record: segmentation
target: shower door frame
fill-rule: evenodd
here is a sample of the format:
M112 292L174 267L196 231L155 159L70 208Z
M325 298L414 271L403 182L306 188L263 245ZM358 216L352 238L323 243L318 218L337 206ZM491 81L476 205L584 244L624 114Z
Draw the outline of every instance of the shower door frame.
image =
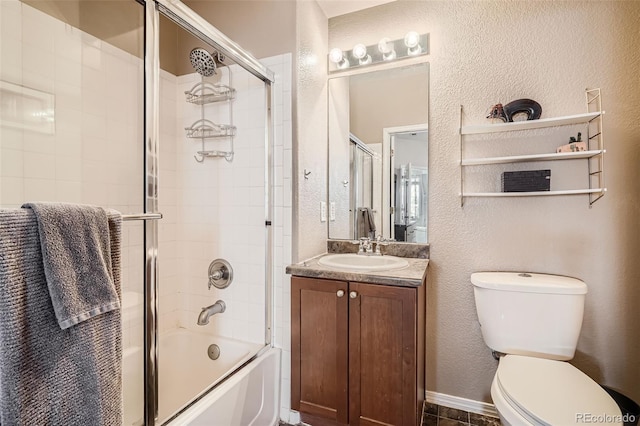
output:
M273 277L272 256L273 246L272 225L273 209L272 205L273 125L273 113L274 101L271 87L275 81L275 74L250 54L181 2L174 0L136 0L145 7L144 52L144 213L158 213L158 177L160 81L159 48L159 18L161 14L183 29L213 47L250 73L264 82L265 91L265 215L265 346L256 356L272 346L273 314ZM145 256L144 289L144 421L146 426L156 426L158 414L158 323L157 319L159 290L158 281L158 224L156 220L144 220L144 248ZM212 386L202 396L207 394L216 386Z
M349 133L349 141L352 146L350 148L351 163L350 190L350 209L352 213L351 221L353 230L352 239L358 240L358 198L368 196L370 201L369 206L373 213L377 213L374 209L374 182L373 161L376 156L375 152L371 150L368 146L352 133ZM370 187L367 195L360 189L364 180L359 178L365 174L364 170L360 171L360 164L357 157L359 153L368 156L371 163L370 165L369 176Z

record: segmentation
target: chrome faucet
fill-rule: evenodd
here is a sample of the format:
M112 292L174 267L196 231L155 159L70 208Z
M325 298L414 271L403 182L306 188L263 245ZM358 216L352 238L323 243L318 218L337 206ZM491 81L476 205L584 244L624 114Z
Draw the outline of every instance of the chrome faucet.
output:
M358 253L360 255L371 255L373 252L372 243L369 237L361 237L359 246Z
M375 241L371 241L371 239L367 237L363 237L358 240L360 240L358 253L359 255L374 256L382 256L381 247L388 245L389 240L385 239L380 235L378 235ZM373 244L375 244L375 252L373 249Z
M217 300L212 306L204 307L199 315L197 323L199 325L205 325L209 323L209 318L214 315L225 312L226 308L226 303L222 300Z

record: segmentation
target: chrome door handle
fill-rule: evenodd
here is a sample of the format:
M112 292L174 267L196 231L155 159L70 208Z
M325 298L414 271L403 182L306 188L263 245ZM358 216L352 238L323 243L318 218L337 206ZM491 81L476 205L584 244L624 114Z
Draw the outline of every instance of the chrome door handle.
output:
M358 294L356 293L358 292L352 291L349 295L351 299L353 299L357 298Z
M336 294L338 298L339 297L343 297L345 292L342 290L338 290Z

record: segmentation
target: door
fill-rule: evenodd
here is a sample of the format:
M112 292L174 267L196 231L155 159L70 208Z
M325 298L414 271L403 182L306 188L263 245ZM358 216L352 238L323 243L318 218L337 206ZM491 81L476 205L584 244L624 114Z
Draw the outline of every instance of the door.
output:
M292 366L291 389L292 409L300 412L303 420L312 424L348 424L348 372L347 368L348 354L348 302L346 282L296 277L292 277L292 303L291 307L292 317ZM327 423L316 421L317 417L331 421Z
M407 425L415 426L418 422L416 404L417 372L416 368L417 350L417 290L413 288L393 287L349 282L349 425Z

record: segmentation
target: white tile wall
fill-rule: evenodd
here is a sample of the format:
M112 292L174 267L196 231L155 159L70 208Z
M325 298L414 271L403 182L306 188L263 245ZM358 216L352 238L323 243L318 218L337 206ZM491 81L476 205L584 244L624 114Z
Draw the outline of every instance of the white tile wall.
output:
M179 256L182 268L182 279L178 286L182 298L181 327L198 328L196 320L201 308L221 299L226 302L227 311L205 327L207 331L242 340L259 343L264 342L265 294L264 280L265 262L265 211L264 92L263 84L237 66L221 68L219 75L206 80L230 85L236 89L236 98L231 103L233 110L229 110L229 102L210 104L203 107L187 103L183 94L202 79L197 73L178 77L177 100L180 120L178 128L177 147L179 194L178 212L180 227ZM238 128L233 143L234 156L231 163L222 158L208 158L198 164L193 155L202 148L202 140L185 138L184 129L203 117L205 118L219 124L233 124ZM207 288L207 272L209 263L216 258L223 258L229 261L234 269L234 280L229 288L221 290ZM231 138L205 140L204 149L231 151Z
M0 77L4 81L53 94L55 98L55 131L53 135L0 126L0 205L4 207L18 207L26 201L57 201L96 204L126 212L139 212L142 208L142 150L140 146L143 125L140 112L143 77L141 60L53 18L17 0L1 0L0 5L0 38L2 43ZM122 290L142 292L142 224L128 222L123 225L122 268ZM141 335L141 326L132 324L133 320L128 317L124 319L123 345L128 348L133 334Z

